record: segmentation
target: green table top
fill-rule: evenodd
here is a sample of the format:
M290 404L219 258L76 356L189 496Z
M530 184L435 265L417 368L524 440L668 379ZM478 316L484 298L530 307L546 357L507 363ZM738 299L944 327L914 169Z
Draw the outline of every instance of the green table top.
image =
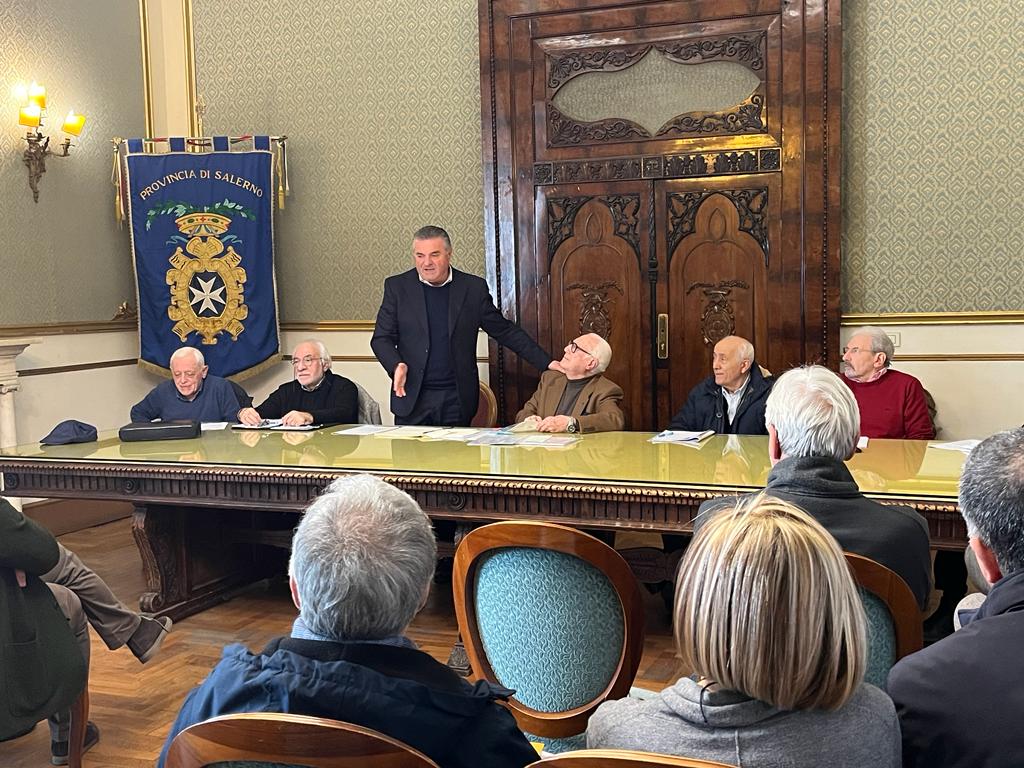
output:
M103 432L97 442L59 446L22 445L0 451L0 471L5 457L47 461L71 461L176 464L386 472L582 481L747 489L763 487L770 468L766 436L713 436L699 446L649 443L652 433L620 432L585 435L574 445L558 448L510 446L470 446L459 442L332 434L342 427L334 426L311 432L242 431L229 429L205 432L197 439L127 443L121 443L114 432ZM962 452L938 449L924 441L871 440L867 448L847 462L862 491L870 495L955 500L964 457Z

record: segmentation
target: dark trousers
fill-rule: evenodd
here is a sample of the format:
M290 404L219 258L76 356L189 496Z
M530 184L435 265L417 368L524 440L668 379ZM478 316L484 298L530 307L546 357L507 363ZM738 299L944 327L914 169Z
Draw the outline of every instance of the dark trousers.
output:
M446 390L421 389L418 399L412 411L406 416L395 416L395 425L453 427L470 425L461 419L461 409L456 389Z

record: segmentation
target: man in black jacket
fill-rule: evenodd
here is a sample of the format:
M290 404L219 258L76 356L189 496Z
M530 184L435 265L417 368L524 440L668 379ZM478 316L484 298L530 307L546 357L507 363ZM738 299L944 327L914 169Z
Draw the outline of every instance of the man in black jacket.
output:
M909 586L922 610L927 604L931 588L931 568L928 527L924 518L909 508L880 504L865 497L844 462L854 454L860 431L860 415L856 401L849 389L836 374L819 365L789 370L778 378L766 403L769 457L773 465L764 492L795 504L809 513L830 532L844 550L865 556L896 572ZM719 499L702 503L695 525L695 530L722 505L735 503Z
M452 248L448 233L440 227L426 225L413 235L414 268L385 280L383 298L371 340L371 349L393 381L391 408L397 424L449 426L467 426L478 408L479 389L476 353L478 331L482 329L498 343L511 349L540 371L561 369L559 364L514 323L504 317L494 305L484 280L450 267Z
M358 390L353 382L331 371L332 360L325 345L317 340L311 339L299 343L294 349L291 360L294 380L280 386L260 406L243 408L238 413L238 420L243 424L255 426L265 419L280 419L284 425L292 426L357 423L358 419Z
M713 374L692 389L683 408L671 421L668 429L691 431L711 430L723 434L767 434L764 421L765 403L774 379L763 375L754 358L754 347L749 341L737 336L726 336L715 345L713 355Z
M420 750L443 768L520 768L538 757L502 701L513 692L482 680L471 684L421 650L404 633L427 598L436 561L436 543L430 521L411 496L368 474L337 479L305 512L294 535L289 570L292 596L299 613L289 637L274 639L258 654L236 644L229 646L208 678L189 694L171 730L158 765L164 766L172 738L184 728L215 716L240 712L283 712L342 720L377 730Z

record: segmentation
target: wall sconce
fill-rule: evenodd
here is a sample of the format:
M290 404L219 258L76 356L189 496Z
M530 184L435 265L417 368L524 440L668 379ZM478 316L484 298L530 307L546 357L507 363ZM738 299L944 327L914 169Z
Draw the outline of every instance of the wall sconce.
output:
M28 127L25 138L28 145L23 154L23 160L28 169L29 177L29 185L35 202L38 203L39 194L38 183L41 177L46 171L45 160L48 155L67 158L72 145L71 136L79 136L84 126L86 119L84 115L78 114L71 110L66 117L61 130L67 134L59 146L60 152L53 152L49 150L50 137L40 132L44 125L46 105L46 89L34 82L29 86L16 86L14 90L15 97L20 104L19 123Z

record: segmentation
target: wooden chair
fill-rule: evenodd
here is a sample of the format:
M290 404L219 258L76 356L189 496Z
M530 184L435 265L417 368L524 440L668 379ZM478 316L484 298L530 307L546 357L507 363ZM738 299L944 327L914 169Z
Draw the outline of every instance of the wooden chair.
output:
M662 766L669 768L737 768L731 764L698 759L627 750L603 749L594 749L564 753L529 764L526 768L651 768Z
M479 428L489 428L497 426L497 401L493 392L486 382L479 381L479 394L477 411L471 420L471 426Z
M891 666L901 658L923 648L923 634L922 615L912 591L900 576L886 567L864 556L847 552L845 557L860 591L868 621L868 633L869 647L868 668L865 681L883 687Z
M235 763L269 763L317 768L358 768L369 765L379 768L438 768L437 764L418 751L379 732L348 723L308 716L277 713L248 713L221 716L191 726L182 731L174 738L168 753L166 768L199 768L216 763L226 768Z
M592 536L568 527L547 522L499 522L473 530L463 538L456 552L452 581L457 620L474 676L517 690L509 705L521 728L541 741L550 753L579 748L589 717L601 702L627 696L639 664L644 637L644 616L637 582L625 561L613 549Z
M69 736L68 763L69 768L82 768L83 762L83 750L89 712L89 700L88 677L81 693L72 705L71 714L70 732Z

